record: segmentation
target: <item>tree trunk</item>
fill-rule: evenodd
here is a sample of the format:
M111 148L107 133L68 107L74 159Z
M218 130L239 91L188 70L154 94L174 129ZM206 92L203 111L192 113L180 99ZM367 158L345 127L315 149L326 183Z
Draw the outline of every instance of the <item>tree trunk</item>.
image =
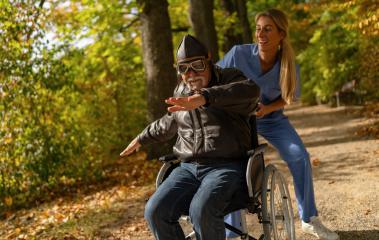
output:
M235 0L236 2L237 14L242 30L243 43L251 43L252 41L252 32L250 26L249 20L248 18L246 4L246 0Z
M222 49L224 52L228 52L233 46L237 44L241 44L243 41L241 32L242 32L242 28L241 30L237 25L237 27L234 25L232 25L227 28L225 33L223 35L223 42ZM235 5L232 0L221 0L221 6L225 12L226 14L226 18L230 18L235 12L236 14L236 9ZM237 31L240 29L241 31Z
M246 4L246 0L221 0L221 6L226 13L226 17L231 17L234 13L237 18L237 25L231 25L226 31L224 35L224 42L222 48L223 51L226 52L230 50L234 45L246 43L252 43L252 34L247 16Z
M190 5L189 10L190 16L190 20L193 30L194 28L195 35L208 49L211 52L213 61L215 62L219 59L218 50L217 35L216 33L214 19L213 11L214 5L213 0L190 0Z
M147 95L148 117L149 122L157 119L163 116L167 111L164 99L172 95L176 82L176 75L173 66L174 61L172 40L171 25L168 12L168 5L167 0L137 0L140 10L141 26L143 53L143 58L147 83ZM162 147L154 147L155 150L149 149L149 158L157 157L161 152Z

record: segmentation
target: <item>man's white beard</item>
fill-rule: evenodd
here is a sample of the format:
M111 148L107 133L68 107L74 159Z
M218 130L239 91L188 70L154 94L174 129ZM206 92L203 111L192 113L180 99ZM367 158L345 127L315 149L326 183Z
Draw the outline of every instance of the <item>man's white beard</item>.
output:
M191 77L187 79L186 83L189 88L194 91L200 90L201 89L207 86L207 82L205 77L201 76L197 76L195 77Z

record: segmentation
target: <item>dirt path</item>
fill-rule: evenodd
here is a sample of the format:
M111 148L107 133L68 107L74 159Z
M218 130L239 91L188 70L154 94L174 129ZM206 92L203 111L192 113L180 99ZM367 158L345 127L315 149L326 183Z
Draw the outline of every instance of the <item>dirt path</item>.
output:
M379 240L379 140L360 136L356 133L359 128L372 124L374 120L360 117L358 109L350 107L331 108L324 106L303 107L298 104L287 109L287 114L301 136L311 156L313 171L316 200L320 216L325 224L338 232L342 240ZM143 211L145 200L154 190L153 184L138 188L131 188L121 185L97 192L92 195L80 196L74 199L51 203L33 209L21 211L5 220L0 222L0 239L137 239L144 240L153 239L143 219ZM276 152L271 148L266 155L266 161L275 164L284 174L289 184L295 210L297 239L310 240L315 238L303 235L300 230L300 223L294 198L292 179L283 161L279 160ZM248 220L257 237L262 227L256 223L255 216L251 216Z

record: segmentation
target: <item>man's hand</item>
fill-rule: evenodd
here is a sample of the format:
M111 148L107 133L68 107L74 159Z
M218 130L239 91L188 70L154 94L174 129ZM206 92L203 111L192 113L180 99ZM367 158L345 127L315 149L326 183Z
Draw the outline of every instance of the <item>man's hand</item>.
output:
M207 103L204 96L200 94L196 94L188 97L170 97L164 101L168 104L174 105L166 109L170 112L183 111L187 111L195 109Z
M121 157L124 157L129 155L139 148L141 146L139 142L138 141L138 137L137 137L131 141L131 142L120 154Z

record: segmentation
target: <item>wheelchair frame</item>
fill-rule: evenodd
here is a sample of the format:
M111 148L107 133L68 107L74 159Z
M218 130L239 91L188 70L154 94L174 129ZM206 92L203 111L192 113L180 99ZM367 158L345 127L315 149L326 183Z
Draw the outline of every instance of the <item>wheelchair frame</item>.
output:
M268 144L258 144L258 138L256 132L256 126L255 117L250 118L250 124L252 127L252 141L253 149L247 152L249 158L246 173L246 181L248 190L249 200L246 209L241 209L242 229L239 229L225 222L225 228L240 236L241 239L258 240L277 240L284 239L295 240L295 234L293 210L289 191L287 185L283 176L272 163L265 166L264 161L264 152ZM156 189L160 185L171 172L181 162L173 155L168 155L158 158L164 163L160 170L156 179ZM249 235L246 220L246 213L257 214L259 222L263 227L263 234L257 239ZM191 232L185 239L195 239L195 233ZM189 222L189 216L184 218Z

